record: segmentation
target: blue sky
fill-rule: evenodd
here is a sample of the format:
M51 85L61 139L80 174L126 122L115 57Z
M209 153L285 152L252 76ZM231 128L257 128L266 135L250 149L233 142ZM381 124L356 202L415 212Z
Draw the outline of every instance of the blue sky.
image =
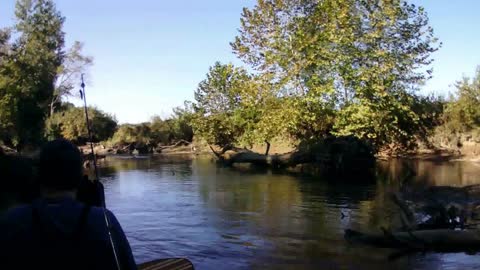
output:
M91 70L87 92L89 103L115 115L121 123L135 123L149 120L152 115L169 116L172 107L182 105L185 99L192 100L194 91L200 81L204 78L209 66L216 61L240 63L231 52L229 44L237 33L241 11L244 6L254 6L255 0L186 0L180 1L152 0L84 0L80 1L56 0L57 7L67 19L65 25L67 45L76 40L85 42L85 52L95 58L95 63ZM422 92L427 93L435 92L445 94L452 90L451 85L465 75L472 76L477 65L480 65L480 38L479 34L480 18L477 13L480 9L480 1L472 0L413 0L413 2L424 6L429 14L431 24L434 28L436 35L443 42L443 46L434 56L434 78L423 87ZM0 0L0 27L10 26L13 22L15 0Z

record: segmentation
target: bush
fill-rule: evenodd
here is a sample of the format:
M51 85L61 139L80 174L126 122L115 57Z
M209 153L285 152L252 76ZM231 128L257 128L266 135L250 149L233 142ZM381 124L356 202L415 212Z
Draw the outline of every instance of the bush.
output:
M66 108L55 113L46 121L46 137L49 139L64 138L72 141L76 143L82 144L89 140L85 117L84 108L67 106ZM93 107L88 108L89 117L91 122L93 142L97 142L109 139L114 133L117 127L117 123L114 117L104 112Z
M453 134L471 131L480 127L480 66L477 70L476 76L471 81L469 78L465 78L456 84L457 92L451 96L450 101L446 104L443 118L445 129Z
M181 140L191 142L193 138L193 132L190 124L191 118L184 110L174 109L175 114L172 118L164 120L157 116L152 118L151 122L149 122L138 124L127 124L121 125L109 141L109 144L114 145L123 145L134 144L136 149L148 147L154 147L159 144L164 145L169 145Z

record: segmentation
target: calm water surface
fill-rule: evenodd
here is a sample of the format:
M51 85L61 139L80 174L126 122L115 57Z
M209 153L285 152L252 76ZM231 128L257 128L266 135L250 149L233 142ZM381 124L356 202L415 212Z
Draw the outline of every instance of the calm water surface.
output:
M387 258L394 250L369 248L346 243L343 238L344 229L370 230L395 224L397 210L389 201L387 195L389 191L398 190L401 185L440 185L463 186L480 182L480 164L461 162L435 163L424 161L402 161L380 162L376 178L367 183L352 179L348 183L314 177L303 177L217 167L209 158L178 157L152 157L140 159L113 157L103 163L102 176L106 191L107 205L117 216L127 234L137 261L142 262L164 257L186 257L194 263L197 269L412 269L475 269L480 267L480 256L461 253L447 254L430 253L409 255L393 261Z

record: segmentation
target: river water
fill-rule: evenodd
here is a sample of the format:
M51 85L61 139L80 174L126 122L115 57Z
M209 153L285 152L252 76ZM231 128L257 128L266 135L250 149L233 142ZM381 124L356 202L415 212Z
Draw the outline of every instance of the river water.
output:
M395 223L397 210L388 199L388 192L397 190L403 185L440 185L461 186L480 183L480 164L463 162L401 161L379 162L376 176L369 181L354 179L339 181L317 177L298 176L218 167L210 158L181 156L163 157L158 156L140 158L110 157L102 165L102 180L105 185L107 205L117 216L127 235L138 263L165 257L184 257L190 259L197 269L429 269L475 269L480 267L480 256L462 253L439 254L435 253L413 254L393 260L388 258L394 250L372 248L349 244L343 238L344 229L373 230Z

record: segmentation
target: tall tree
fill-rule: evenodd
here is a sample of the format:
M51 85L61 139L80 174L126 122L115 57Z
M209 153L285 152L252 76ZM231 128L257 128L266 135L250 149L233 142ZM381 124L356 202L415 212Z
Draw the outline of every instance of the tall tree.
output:
M380 145L395 142L405 144L410 140L419 117L411 110L414 89L430 76L431 71L427 68L431 62L430 54L437 50L433 29L428 24L428 18L423 8L410 4L403 0L259 0L253 9L244 8L239 33L232 45L234 52L243 60L261 73L274 73L273 81L280 85L278 96L291 97L300 105L296 109L305 121L298 121L299 126L311 127L328 116L337 115L338 119L333 127L326 121L323 128L316 130L344 135L354 135L358 137L371 140Z
M43 136L44 120L49 110L49 103L52 99L55 88L54 84L57 76L58 70L62 63L64 56L64 34L62 30L64 19L57 10L52 0L18 0L15 13L17 22L14 29L20 37L11 45L11 52L2 63L1 73L2 79L0 94L0 100L5 101L9 104L8 112L4 113L11 132L3 132L2 136L4 141L20 148L27 144L36 144Z
M237 107L240 101L240 94L241 90L244 86L244 84L250 80L248 73L242 68L235 67L231 64L221 64L220 62L216 62L209 70L206 79L199 83L197 90L195 92L195 99L199 108L202 108L206 114L216 113L231 112Z
M234 117L234 112L239 108L241 100L241 94L246 85L252 80L244 69L235 67L231 64L223 64L216 62L210 69L206 79L200 82L195 94L196 103L195 108L197 112L197 116L194 121L194 127L198 133L206 139L208 143L224 146L231 144L242 134L242 128L236 120L240 120Z
M12 113L14 112L13 103L13 98L11 94L7 90L8 79L5 75L5 63L8 59L10 52L10 29L0 29L0 142L2 142L7 138L11 137L13 130Z

